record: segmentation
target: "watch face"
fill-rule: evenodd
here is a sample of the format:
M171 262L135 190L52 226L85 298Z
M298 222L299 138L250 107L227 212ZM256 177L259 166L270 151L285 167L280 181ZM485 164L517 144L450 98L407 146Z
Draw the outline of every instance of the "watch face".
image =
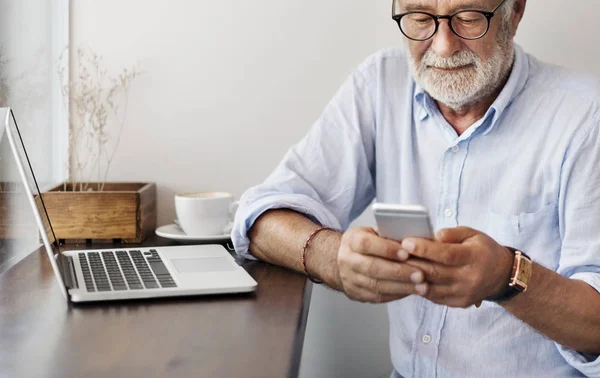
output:
M527 289L528 282L531 276L532 270L532 262L527 258L520 253L517 253L515 256L516 268L514 276L513 276L511 285L524 291Z
M520 260L518 276L520 280L528 281L532 271L532 265L530 261L523 257L522 256Z

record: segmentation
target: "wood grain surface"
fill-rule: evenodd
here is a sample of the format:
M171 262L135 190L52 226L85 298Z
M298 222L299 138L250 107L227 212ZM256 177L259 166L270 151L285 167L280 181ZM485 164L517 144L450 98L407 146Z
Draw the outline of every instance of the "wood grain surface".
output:
M0 377L258 377L295 377L298 373L312 285L300 274L264 263L236 259L258 282L257 292L251 294L192 297L180 299L146 300L78 305L68 304L62 295L44 250L37 250L0 275ZM174 243L153 236L144 244L149 246L170 245ZM116 248L124 246L116 244L102 247ZM81 245L74 249L88 248L92 246Z
M62 191L62 184L44 193L43 196L53 227L58 239L120 239L127 242L139 243L147 236L153 233L156 227L156 186L153 182L148 184L138 183L107 183L103 192L93 191ZM89 187L95 188L97 184L93 184Z

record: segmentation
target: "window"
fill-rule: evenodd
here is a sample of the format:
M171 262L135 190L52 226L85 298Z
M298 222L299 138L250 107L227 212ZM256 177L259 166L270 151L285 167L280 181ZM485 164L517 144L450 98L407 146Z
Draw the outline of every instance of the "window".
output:
M1 0L0 5L0 107L9 107L13 109L34 170L42 188L64 180L67 174L68 138L68 105L63 101L59 68L68 80L68 0ZM2 124L0 131L0 274L40 245L38 228L18 173Z
M58 71L60 67L68 80L68 4L68 0L5 0L0 3L0 107L11 107L15 113L33 164L40 181L48 183L59 182L66 178L68 149L67 118L67 105L63 99ZM61 54L67 57L61 60Z

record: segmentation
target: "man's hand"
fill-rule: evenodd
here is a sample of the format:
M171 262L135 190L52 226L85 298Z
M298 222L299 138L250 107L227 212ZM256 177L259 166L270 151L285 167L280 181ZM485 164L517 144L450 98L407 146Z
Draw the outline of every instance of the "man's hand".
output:
M450 229L443 229L438 232L434 241L418 238L407 238L402 241L402 248L412 255L406 263L422 270L425 274L423 282L415 287L418 294L436 303L453 307L461 307L465 308L479 303L486 297L500 293L508 284L512 267L513 255L507 248L502 246L485 234L467 227L458 227Z
M408 259L408 253L402 250L400 243L379 237L377 233L371 228L356 228L346 231L343 235L337 258L340 277L343 289L347 296L352 299L363 302L382 303L400 299L416 293L415 282L421 282L424 277L423 272L418 268L399 261Z

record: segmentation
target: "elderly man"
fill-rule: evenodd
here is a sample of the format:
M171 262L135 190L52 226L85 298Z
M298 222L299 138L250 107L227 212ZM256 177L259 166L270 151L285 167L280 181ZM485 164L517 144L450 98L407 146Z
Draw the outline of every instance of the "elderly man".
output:
M232 235L238 253L301 271L358 301L388 303L392 359L395 377L600 377L600 133L600 95L593 80L537 61L512 42L525 10L526 0L398 0L394 5L394 15L408 46L377 53L360 66L341 88L307 136L291 150L266 182L245 192ZM434 240L407 238L399 242L383 239L371 228L346 228L376 197L379 202L426 205L437 232Z

